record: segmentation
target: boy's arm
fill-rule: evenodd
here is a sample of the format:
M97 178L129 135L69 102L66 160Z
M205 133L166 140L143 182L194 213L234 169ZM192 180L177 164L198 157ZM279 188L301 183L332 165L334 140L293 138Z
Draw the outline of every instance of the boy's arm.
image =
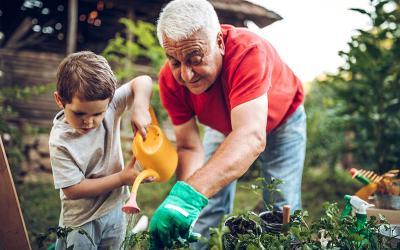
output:
M146 138L146 130L147 126L151 124L151 117L149 111L150 102L152 93L152 80L149 76L143 75L144 76L139 76L133 79L129 84L130 84L133 96L133 102L131 110L131 119L132 127L137 129L137 131L141 134L143 138Z
M68 199L73 199L89 198L104 194L109 192L115 189L125 185L132 185L139 172L135 170L134 165L135 162L134 157L125 168L119 172L115 173L111 175L98 178L89 179L85 179L78 184L61 189L65 195Z

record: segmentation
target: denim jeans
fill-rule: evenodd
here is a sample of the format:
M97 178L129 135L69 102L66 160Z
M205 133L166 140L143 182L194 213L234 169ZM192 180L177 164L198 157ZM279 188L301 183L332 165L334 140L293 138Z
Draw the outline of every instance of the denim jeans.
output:
M267 182L272 177L282 179L283 183L277 187L281 190L281 195L274 195L275 205L276 209L281 209L283 205L289 205L292 212L301 208L301 185L305 154L306 144L306 114L302 105L280 126L267 135L267 145L265 151L260 154L259 159L261 163L261 173ZM204 237L209 238L209 228L218 226L223 216L232 212L233 208L234 197L236 189L236 180L229 184L209 199L209 203L202 212L194 227L194 232L198 232ZM225 136L219 132L208 127L206 127L204 139L203 143L207 162L219 146L224 141ZM207 244L203 242L198 242L191 245L192 249L207 249ZM269 193L264 190L263 197L264 201L269 201Z
M122 203L103 216L99 218L89 222L80 227L86 231L93 241L94 246L87 237L87 236L79 233L77 229L69 233L67 239L67 245L61 240L57 239L55 249L57 250L66 249L72 245L74 246L73 249L82 250L91 250L102 249L106 250L111 249L119 249L122 242L125 236L126 224L126 219L125 215L122 211Z

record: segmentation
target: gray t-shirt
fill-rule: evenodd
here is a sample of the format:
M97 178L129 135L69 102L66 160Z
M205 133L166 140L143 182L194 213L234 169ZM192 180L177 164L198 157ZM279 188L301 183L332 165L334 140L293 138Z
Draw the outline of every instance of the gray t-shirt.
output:
M104 119L99 127L90 131L86 134L80 135L68 124L64 121L64 111L60 111L55 117L49 139L50 155L55 188L60 190L61 207L60 224L65 226L74 227L80 226L98 218L110 211L117 205L126 200L129 196L128 186L118 188L108 193L95 197L72 200L67 198L63 193L62 188L68 187L79 183L86 178L97 178L107 176L120 171L124 166L123 158L120 140L120 130L121 116L126 109L130 107L133 101L133 96L129 84L125 84L117 89L111 103L106 111Z

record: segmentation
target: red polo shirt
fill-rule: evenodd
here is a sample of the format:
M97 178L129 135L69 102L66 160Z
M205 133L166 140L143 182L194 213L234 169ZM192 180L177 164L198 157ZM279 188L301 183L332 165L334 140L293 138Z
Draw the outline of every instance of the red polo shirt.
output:
M229 25L221 25L225 44L225 52L221 74L207 91L198 95L193 94L185 87L180 84L174 78L167 62L160 71L159 79L161 100L169 115L174 125L180 125L190 120L193 116L197 116L200 122L227 135L232 131L230 116L230 111L236 106L256 98L268 92L268 117L266 131L269 132L284 122L301 104L304 98L303 89L300 81L288 66L284 63L270 43L247 29L234 27Z

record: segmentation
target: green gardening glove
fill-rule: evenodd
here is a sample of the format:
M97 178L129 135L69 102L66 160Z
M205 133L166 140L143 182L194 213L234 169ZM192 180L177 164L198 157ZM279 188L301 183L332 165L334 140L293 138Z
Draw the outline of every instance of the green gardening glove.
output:
M173 187L169 194L162 204L157 209L150 222L150 232L151 240L150 249L161 249L172 246L173 241L178 240L191 240L195 234L191 231L198 218L201 211L208 203L208 199L202 194L197 191L190 185L182 181L178 181Z

